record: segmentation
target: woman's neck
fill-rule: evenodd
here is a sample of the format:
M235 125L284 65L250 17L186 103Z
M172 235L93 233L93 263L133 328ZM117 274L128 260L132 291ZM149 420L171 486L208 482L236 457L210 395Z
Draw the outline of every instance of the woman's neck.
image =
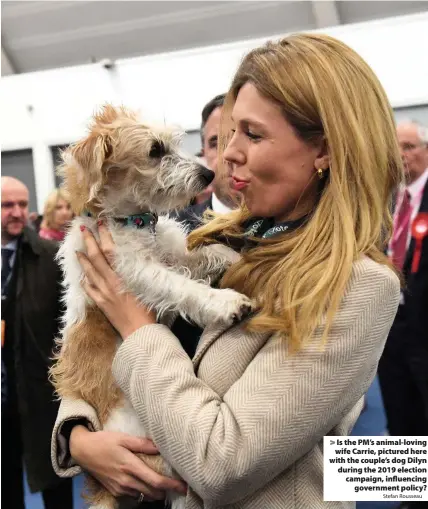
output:
M316 203L312 202L310 203L302 204L298 205L292 210L282 214L274 217L275 224L284 223L284 222L293 221L300 219L306 215L310 213L311 209L312 211Z

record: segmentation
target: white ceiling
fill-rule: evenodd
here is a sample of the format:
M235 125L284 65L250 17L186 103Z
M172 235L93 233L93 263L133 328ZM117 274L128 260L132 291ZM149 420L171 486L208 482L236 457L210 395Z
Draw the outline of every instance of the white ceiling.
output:
M253 38L305 29L311 29L407 14L428 11L428 1L267 1L75 1L2 1L2 75L26 72L88 63L106 58L115 59L189 48Z

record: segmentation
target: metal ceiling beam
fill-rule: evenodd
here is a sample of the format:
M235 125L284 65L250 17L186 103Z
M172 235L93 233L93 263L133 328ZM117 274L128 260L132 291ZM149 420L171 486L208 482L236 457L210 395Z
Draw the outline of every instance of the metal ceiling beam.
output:
M312 10L316 23L317 28L322 28L334 26L341 24L340 16L337 8L336 1L332 0L326 0L322 1L318 0L312 0Z
M14 74L16 73L16 70L3 46L1 46L1 75L4 76Z

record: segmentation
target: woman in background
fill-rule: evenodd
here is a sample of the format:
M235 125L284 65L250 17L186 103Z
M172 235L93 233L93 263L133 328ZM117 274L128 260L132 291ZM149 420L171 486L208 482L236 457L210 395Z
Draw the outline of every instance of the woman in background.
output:
M69 200L65 191L59 188L53 191L48 197L45 203L42 223L39 232L40 237L47 240L60 241L64 239L66 228L73 216Z

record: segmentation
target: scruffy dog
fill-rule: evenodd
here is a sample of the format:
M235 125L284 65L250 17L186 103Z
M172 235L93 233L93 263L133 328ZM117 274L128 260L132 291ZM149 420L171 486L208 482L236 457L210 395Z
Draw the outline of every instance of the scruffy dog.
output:
M95 408L104 430L120 431L137 436L146 436L145 432L135 412L113 379L111 365L120 340L111 325L85 294L80 284L83 276L75 251L84 250L80 226L84 225L96 234L96 223L101 217L109 228L116 245L114 267L123 280L125 288L135 293L144 304L158 312L158 319L178 313L202 326L214 322L232 323L252 308L248 298L232 290L211 289L209 279L218 277L232 260L226 247L210 246L190 252L186 249L186 236L183 226L168 217L157 215L185 205L212 181L214 173L179 151L179 134L165 128L157 129L142 124L132 112L107 106L95 117L88 136L65 151L61 171L76 217L58 253L64 274L66 312L58 357L51 371L51 378L60 397L83 399ZM92 509L113 509L122 504L93 479L88 478L89 498ZM185 497L170 493L169 498L173 509L184 508ZM173 475L169 466L157 457L159 471L166 475ZM143 457L153 467L153 457Z

